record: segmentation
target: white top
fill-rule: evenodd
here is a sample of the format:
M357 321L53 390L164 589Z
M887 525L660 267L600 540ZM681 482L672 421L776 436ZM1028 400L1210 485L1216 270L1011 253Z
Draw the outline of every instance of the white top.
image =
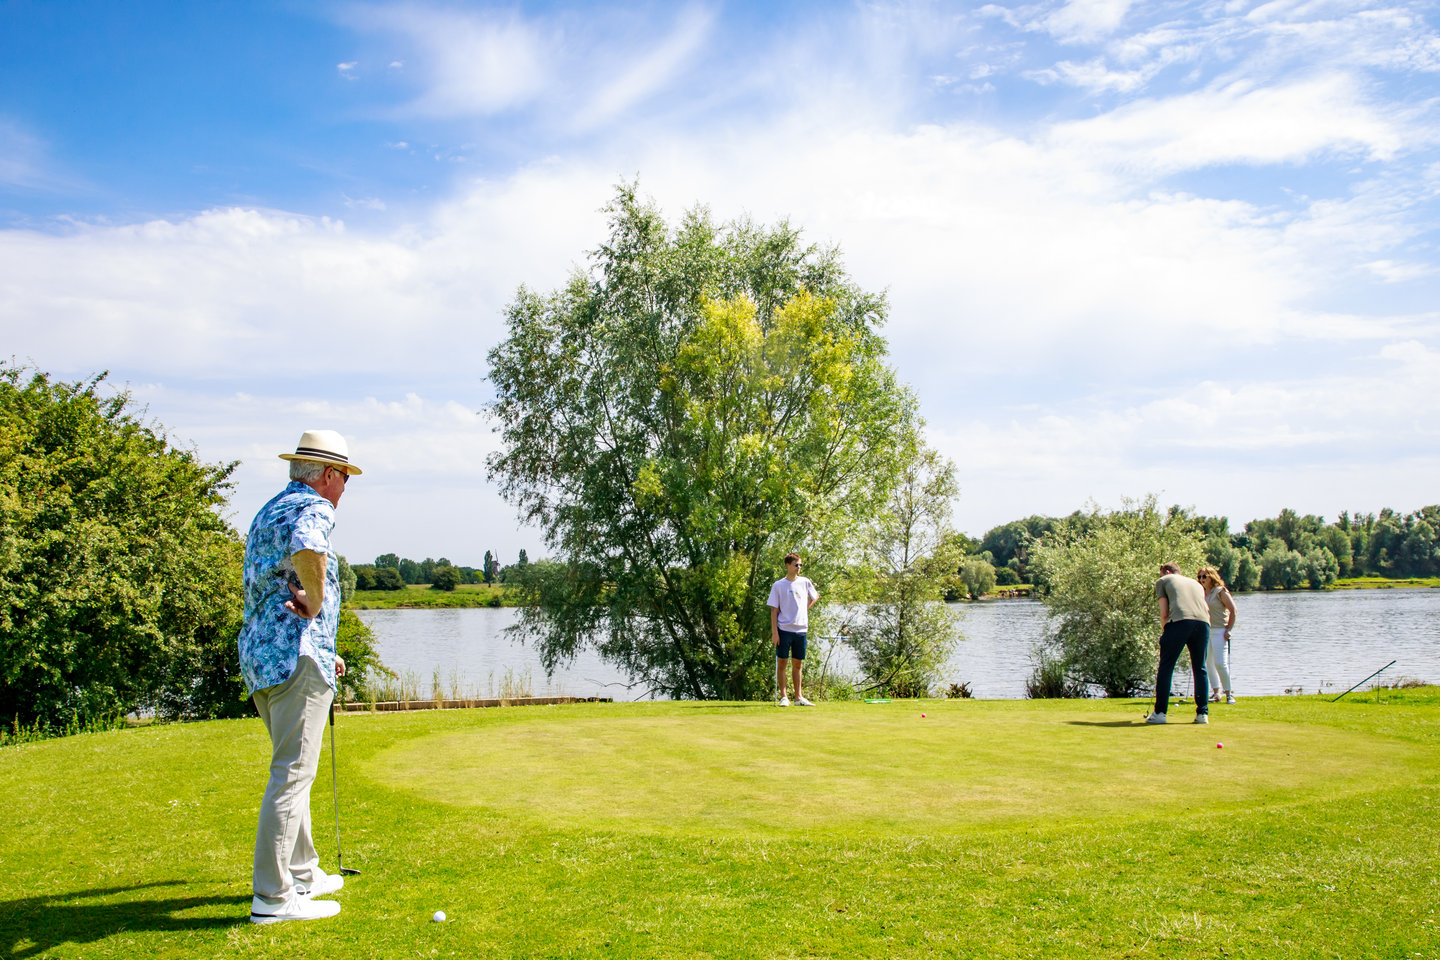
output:
M808 627L808 609L811 601L819 598L818 592L810 579L798 575L793 582L786 577L776 581L772 586L766 606L778 609L777 628L791 632L805 632Z

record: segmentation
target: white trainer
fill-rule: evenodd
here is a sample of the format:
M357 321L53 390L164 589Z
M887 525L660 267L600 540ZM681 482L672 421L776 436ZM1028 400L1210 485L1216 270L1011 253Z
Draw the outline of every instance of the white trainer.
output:
M1145 723L1150 724L1167 724L1167 717L1165 713L1155 713L1153 712L1145 717Z
M1193 722L1195 724L1209 724L1209 719L1208 714L1201 713L1203 714L1197 714Z
M797 696L795 703L801 706L814 706L814 704L803 696Z
M783 696L779 702L779 706L784 707L788 707L792 704L787 696Z
M341 909L340 903L332 900L318 900L293 894L286 902L277 906L269 904L258 897L252 898L251 923L261 924L330 918L338 914Z
M312 880L308 885L296 884L296 892L299 897L315 897L326 896L340 891L344 885L344 877L338 874L332 875L326 873L317 866L313 870Z
M1232 705L1236 703L1236 699L1232 694L1227 694L1225 699L1226 704Z

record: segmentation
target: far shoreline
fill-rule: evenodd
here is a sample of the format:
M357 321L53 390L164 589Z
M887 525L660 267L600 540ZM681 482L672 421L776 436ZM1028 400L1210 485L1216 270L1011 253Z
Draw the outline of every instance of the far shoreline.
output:
M415 584L402 591L358 591L345 604L346 608L356 610L418 610L495 608L523 606L514 592L505 588L482 585L463 585L453 591L433 590L427 584ZM1250 593L1299 593L1362 590L1411 589L1440 589L1440 577L1412 578L1353 577L1340 579L1316 592L1305 586L1289 591L1254 591ZM1036 599L1032 586L1027 583L999 589L972 602L1011 599ZM1024 596L1005 596L1010 591L1017 592L1024 591Z

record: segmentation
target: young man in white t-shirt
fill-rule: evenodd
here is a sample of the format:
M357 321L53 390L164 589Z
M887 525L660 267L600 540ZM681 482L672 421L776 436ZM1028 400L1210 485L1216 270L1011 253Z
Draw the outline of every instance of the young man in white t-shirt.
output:
M791 553L785 557L786 576L773 584L767 602L771 612L772 639L775 647L777 691L780 706L787 707L791 705L786 689L786 660L790 662L796 705L813 706L802 694L801 680L808 625L808 611L820 598L812 581L799 575L803 563L797 554Z

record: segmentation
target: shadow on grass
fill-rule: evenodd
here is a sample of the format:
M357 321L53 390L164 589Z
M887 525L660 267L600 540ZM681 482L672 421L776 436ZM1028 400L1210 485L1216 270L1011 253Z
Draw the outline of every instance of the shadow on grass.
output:
M173 932L227 928L248 920L249 895L167 897L160 899L126 899L120 902L76 903L72 901L106 898L128 893L188 885L183 881L159 881L145 884L66 892L0 902L0 956L19 959L36 955L66 943L91 943L119 933L148 931ZM181 917L180 913L217 904L236 910L226 917Z
M1086 720L1070 720L1065 722L1070 725L1075 725L1093 727L1125 727L1146 726L1143 720L1088 721Z

